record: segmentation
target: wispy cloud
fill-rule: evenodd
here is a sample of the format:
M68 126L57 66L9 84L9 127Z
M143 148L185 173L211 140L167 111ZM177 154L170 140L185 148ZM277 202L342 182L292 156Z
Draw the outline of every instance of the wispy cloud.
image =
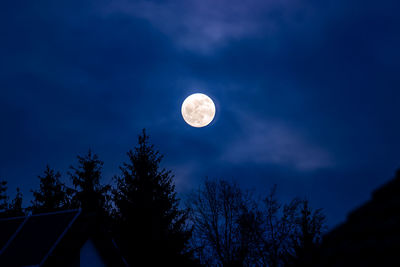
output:
M208 52L213 49L222 46L227 42L231 40L273 32L279 20L283 19L287 14L288 10L292 10L296 6L298 1L278 0L267 1L257 0L248 0L244 5L243 1L235 0L223 0L215 1L193 0L163 1L135 1L119 0L113 2L105 8L105 14L123 13L146 19L162 32L172 37L180 46L190 50L194 50L202 52Z
M308 140L300 134L283 123L275 121L270 121L248 116L241 116L245 123L243 132L244 134L231 144L229 148L222 154L221 160L233 163L275 164L285 167L291 167L301 171L311 171L323 168L332 167L334 162L330 154L322 148Z

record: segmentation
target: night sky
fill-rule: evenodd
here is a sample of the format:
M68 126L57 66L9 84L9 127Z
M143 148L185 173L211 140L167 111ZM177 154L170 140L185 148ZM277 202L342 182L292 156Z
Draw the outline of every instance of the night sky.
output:
M123 161L127 160L126 152L135 146L142 128L146 128L153 144L165 155L163 165L175 173L177 190L181 197L198 187L204 177L234 179L245 188L255 188L259 193L267 192L276 183L280 199L285 201L297 196L306 196L315 208L323 207L331 227L343 221L347 213L368 199L372 190L391 179L400 164L400 28L400 1L298 0L225 0L127 1L40 0L36 1L5 1L0 8L0 178L8 181L8 194L13 197L17 186L21 187L27 206L32 197L30 191L39 187L37 175L41 175L47 164L60 171L66 182L68 167L77 163L76 155L85 153L90 147L105 162L103 182L110 183ZM180 108L184 98L195 92L206 93L216 102L217 114L211 125L200 129L191 127L182 120Z

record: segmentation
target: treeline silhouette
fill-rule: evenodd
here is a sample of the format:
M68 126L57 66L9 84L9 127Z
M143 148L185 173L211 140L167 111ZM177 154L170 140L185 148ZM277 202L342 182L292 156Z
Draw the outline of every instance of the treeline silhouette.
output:
M8 184L4 181L0 182L0 217L22 216L28 213L35 214L77 208L81 208L83 212L95 214L97 220L115 239L129 265L148 266L298 266L307 265L314 250L318 248L325 225L325 217L321 209L312 209L307 200L296 197L288 203L282 203L276 198L276 185L264 197L259 197L251 191L242 189L233 181L214 179L206 179L199 188L191 193L184 204L178 199L171 171L161 168L160 164L163 157L149 141L149 137L144 130L139 136L137 146L127 152L128 159L120 167L121 174L114 177L112 186L101 184L103 163L96 154L89 150L87 154L77 157L77 164L70 167L67 174L73 186L69 187L61 181L61 173L47 166L42 175L38 176L40 187L36 190L31 190L33 197L28 207L22 208L22 194L18 188L15 196L10 202L6 192Z

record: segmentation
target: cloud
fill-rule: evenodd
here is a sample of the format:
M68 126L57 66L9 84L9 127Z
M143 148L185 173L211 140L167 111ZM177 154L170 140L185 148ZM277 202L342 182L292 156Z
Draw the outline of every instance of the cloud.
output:
M121 0L117 1L113 1L103 9L105 14L124 13L147 20L162 32L176 41L178 45L186 49L204 52L209 52L214 49L222 46L231 40L272 33L280 22L289 17L287 14L298 7L298 1L278 0L269 1L255 0L248 0L244 5L243 1L235 0L206 1L200 0L156 1L134 1Z
M274 121L257 118L253 116L243 116L242 120L245 121L243 135L233 142L222 155L221 160L226 162L235 163L248 163L277 165L279 166L293 168L299 171L312 171L325 168L329 168L334 166L334 162L330 154L322 148L311 142L283 123Z

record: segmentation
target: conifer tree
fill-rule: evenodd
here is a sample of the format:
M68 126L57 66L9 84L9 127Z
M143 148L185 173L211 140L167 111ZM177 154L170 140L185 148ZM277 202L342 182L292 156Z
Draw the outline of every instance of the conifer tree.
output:
M7 202L8 198L6 193L7 189L7 182L5 181L0 181L0 211L7 209L8 205Z
M23 195L19 188L17 186L16 191L16 195L14 199L11 202L7 211L6 212L9 217L23 216L25 215L24 211L22 207L23 201Z
M38 176L40 183L40 189L35 191L30 190L33 194L34 200L31 201L32 205L31 209L34 213L47 212L55 211L68 208L69 206L69 190L60 180L61 174L58 172L56 172L47 165L43 176Z
M186 227L186 212L179 209L179 202L177 198L171 172L160 168L162 157L149 142L149 138L144 129L138 140L138 145L127 153L129 161L121 166L122 175L116 178L117 188L114 192L114 200L117 210L118 229L120 233L119 240L126 258L133 264L137 263L149 266L167 265L176 266L183 263L186 258L183 253L186 244L190 236L190 232Z
M109 186L104 186L99 183L102 175L102 170L103 162L99 159L97 155L93 153L89 150L85 156L77 156L78 160L78 167L70 167L71 171L69 174L75 189L74 188L73 205L80 207L84 212L96 212L102 215L106 202L106 195L109 190Z

